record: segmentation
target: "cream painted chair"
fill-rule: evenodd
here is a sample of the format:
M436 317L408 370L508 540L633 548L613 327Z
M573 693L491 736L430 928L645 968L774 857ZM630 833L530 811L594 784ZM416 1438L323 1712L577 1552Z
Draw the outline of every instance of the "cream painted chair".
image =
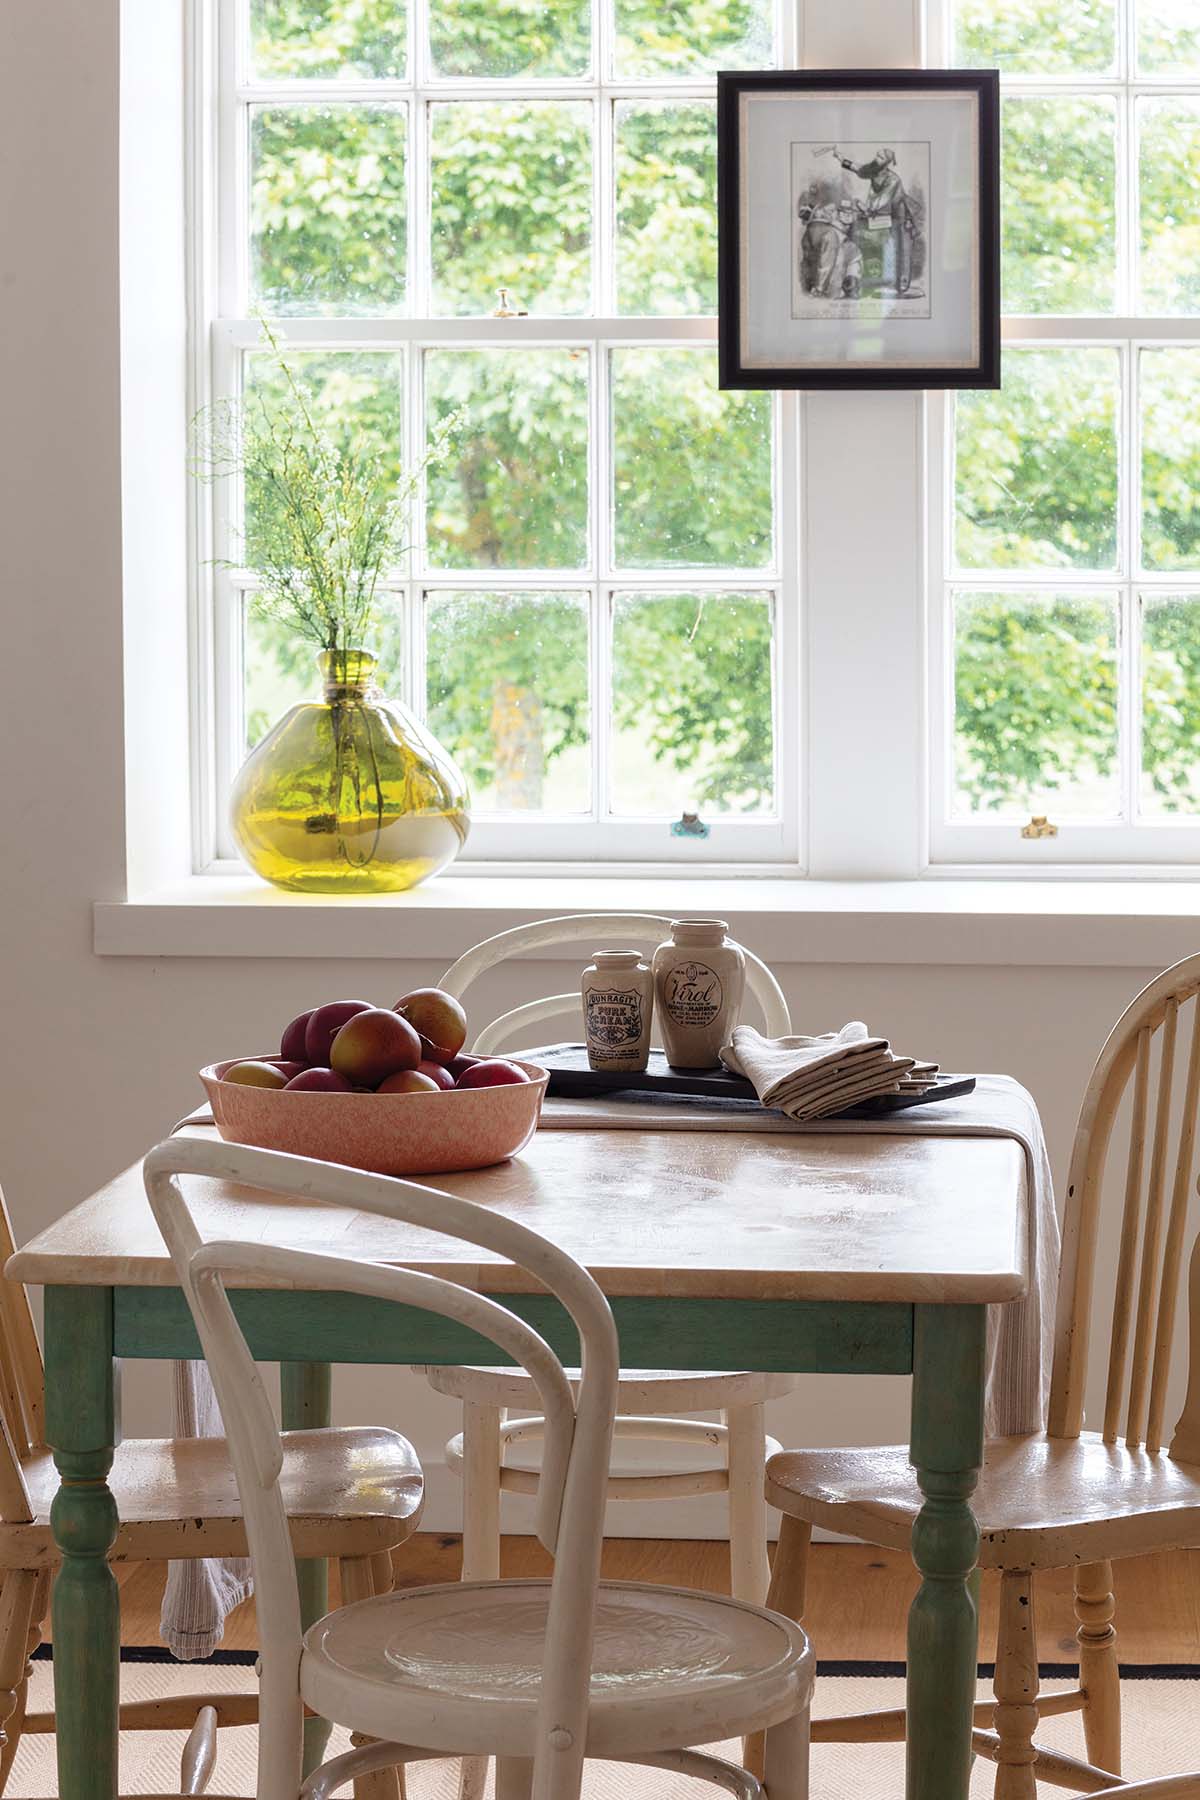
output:
M243 1146L176 1137L151 1152L144 1163L147 1193L193 1314L220 1401L245 1511L257 1592L261 1642L258 1800L323 1800L348 1779L443 1755L497 1756L497 1800L577 1800L585 1755L656 1764L694 1775L746 1800L805 1800L812 1655L799 1626L733 1600L638 1584L599 1583L604 1498L617 1388L617 1335L608 1302L589 1275L550 1241L473 1203L402 1181ZM535 1386L547 1430L538 1495L538 1536L556 1558L552 1580L445 1584L374 1596L330 1613L302 1635L297 1581L280 1487L282 1448L266 1394L225 1292L225 1281L353 1292L436 1313L470 1327L520 1363ZM530 1327L493 1300L441 1278L372 1263L253 1243L201 1242L179 1176L214 1176L270 1192L312 1197L406 1221L499 1254L518 1264L564 1305L579 1332L584 1374L574 1390L552 1350ZM303 1705L358 1734L357 1747L300 1782ZM766 1727L765 1787L749 1774L689 1748Z
M977 1708L976 1749L996 1761L998 1800L1033 1800L1038 1779L1089 1793L1106 1792L1121 1766L1121 1721L1111 1559L1157 1549L1200 1547L1200 1237L1190 1260L1191 1336L1187 1398L1168 1449L1164 1421L1193 1178L1200 1081L1200 955L1165 970L1134 999L1105 1042L1084 1096L1069 1170L1048 1432L991 1442L973 1504L982 1529L980 1563L1002 1575L994 1702ZM904 1448L786 1451L768 1462L766 1496L785 1514L769 1603L802 1620L811 1527L820 1525L884 1547L906 1548L921 1500ZM1100 1332L1109 1349L1103 1429L1083 1431L1083 1402L1094 1301L1094 1271L1110 1139L1123 1106L1130 1122L1115 1290ZM1073 1567L1080 1662L1079 1689L1039 1699L1034 1608L1035 1572ZM1041 1750L1033 1742L1040 1716L1081 1710L1089 1762ZM903 1714L821 1721L813 1738L882 1741L903 1736ZM1146 1795L1200 1792L1167 1784L1146 1787ZM1181 1021L1189 1043L1183 1072Z
M616 1435L621 1439L695 1446L719 1454L720 1464L610 1474L606 1491L609 1501L672 1500L708 1493L728 1493L732 1593L739 1599L762 1605L769 1581L766 1512L762 1497L766 1455L780 1447L765 1436L764 1403L794 1390L795 1377L745 1372L710 1373L623 1372L618 1389ZM506 1463L507 1450L542 1434L532 1385L518 1370L447 1367L420 1369L436 1390L463 1403L463 1430L446 1447L447 1465L464 1479L463 1579L490 1579L499 1575L501 1491L530 1494L537 1484L535 1472ZM561 916L508 930L468 950L441 978L438 985L461 1000L481 975L512 957L558 945L592 945L614 939L633 947L652 947L669 935L671 919L654 915L577 914ZM491 1055L507 1044L529 1042L532 1028L553 1017L580 1012L579 990L528 1002L500 1016L475 1036L472 1052ZM762 961L746 951L747 983L769 1035L784 1035L791 1029L787 1003L774 977ZM720 1424L679 1415L720 1412Z
M54 1713L25 1714L30 1659L40 1640L58 1555L48 1517L59 1479L44 1437L43 1366L25 1286L4 1278L0 1283L0 1577L0 1795L5 1788L21 1735L54 1732ZM415 1532L424 1502L423 1475L414 1450L398 1433L372 1426L289 1432L283 1439L281 1494L290 1553L304 1558L339 1558L343 1591L357 1596L391 1591L391 1551ZM111 1559L118 1563L247 1556L248 1544L234 1473L223 1439L141 1439L119 1443L109 1479L122 1521ZM252 1696L203 1692L121 1706L120 1728L187 1731L181 1759L181 1794L202 1794L215 1764L217 1726L254 1723L258 1703ZM14 1249L9 1214L0 1194L0 1268Z

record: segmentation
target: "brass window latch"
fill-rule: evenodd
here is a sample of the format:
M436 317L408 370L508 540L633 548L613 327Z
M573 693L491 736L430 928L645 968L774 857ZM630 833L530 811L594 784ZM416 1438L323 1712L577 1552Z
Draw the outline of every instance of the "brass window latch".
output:
M513 304L511 299L510 290L506 287L502 286L497 289L498 306L493 310L493 318L505 318L528 317L527 310Z
M1033 815L1028 823L1021 830L1021 836L1025 839L1035 839L1052 838L1058 835L1058 826L1050 821L1045 815Z

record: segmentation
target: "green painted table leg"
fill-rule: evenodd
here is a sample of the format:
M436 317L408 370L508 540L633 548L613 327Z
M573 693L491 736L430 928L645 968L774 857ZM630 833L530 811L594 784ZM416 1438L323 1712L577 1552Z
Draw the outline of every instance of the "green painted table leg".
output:
M117 1507L107 1481L118 1433L111 1290L50 1288L46 1290L45 1327L47 1435L62 1482L51 1507L51 1526L63 1560L53 1590L54 1677L58 1779L60 1800L115 1800L117 1789L120 1630L118 1587L106 1559L119 1529Z
M281 1363L280 1367L281 1417L284 1430L326 1427L331 1421L331 1369L328 1363ZM329 1611L327 1562L323 1559L298 1559L297 1567L302 1623L305 1629ZM324 1759L331 1728L328 1721L314 1717L305 1722L304 1775L310 1774Z
M913 1555L923 1579L909 1614L908 1635L906 1794L909 1800L966 1800L972 1763L971 1729L978 1644L978 1620L973 1573L978 1559L979 1531L970 1505L983 1455L986 1308L964 1306L917 1307L915 1324L911 1456L925 1501L912 1532Z

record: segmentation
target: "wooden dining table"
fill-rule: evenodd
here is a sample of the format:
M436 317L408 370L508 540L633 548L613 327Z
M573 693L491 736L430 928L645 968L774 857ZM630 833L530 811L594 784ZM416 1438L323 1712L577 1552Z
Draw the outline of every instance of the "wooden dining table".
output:
M974 1584L979 1534L970 1503L982 1458L987 1306L1016 1300L1027 1291L1027 1174L1022 1146L1007 1138L717 1131L541 1130L516 1159L480 1171L426 1178L432 1185L505 1213L556 1241L590 1270L612 1302L625 1367L912 1376L910 1454L925 1501L912 1535L921 1582L909 1613L906 1800L967 1800L977 1648ZM53 1611L60 1800L113 1800L117 1793L119 1593L106 1558L118 1531L117 1507L106 1481L119 1431L118 1376L122 1360L198 1357L199 1343L135 1164L38 1235L7 1264L10 1276L45 1287L46 1432L62 1482L52 1519L62 1558ZM452 1321L357 1295L275 1288L236 1291L233 1304L257 1361L279 1363L284 1426L328 1423L331 1364L495 1363L496 1349ZM539 1329L566 1362L578 1357L567 1314L521 1270L451 1240L380 1217L189 1177L185 1186L202 1236L306 1247L433 1272L496 1297ZM300 1566L306 1622L326 1609L324 1565Z

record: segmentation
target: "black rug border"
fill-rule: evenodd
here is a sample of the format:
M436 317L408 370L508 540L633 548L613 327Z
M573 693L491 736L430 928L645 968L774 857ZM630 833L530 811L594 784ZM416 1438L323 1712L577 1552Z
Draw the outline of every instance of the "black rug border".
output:
M131 1664L158 1664L177 1667L231 1666L254 1667L259 1659L256 1651L217 1649L206 1658L185 1662L175 1658L165 1646L124 1646L120 1652L120 1662ZM819 1660L817 1666L818 1677L846 1677L904 1678L907 1665L898 1661ZM1152 1680L1200 1680L1200 1664L1193 1663L1119 1664L1120 1679L1127 1681ZM1077 1679L1079 1674L1079 1664L1062 1662L1039 1663L1039 1680ZM34 1654L34 1660L53 1661L52 1644L41 1644ZM988 1680L994 1677L995 1665L981 1662L977 1667L977 1679Z

